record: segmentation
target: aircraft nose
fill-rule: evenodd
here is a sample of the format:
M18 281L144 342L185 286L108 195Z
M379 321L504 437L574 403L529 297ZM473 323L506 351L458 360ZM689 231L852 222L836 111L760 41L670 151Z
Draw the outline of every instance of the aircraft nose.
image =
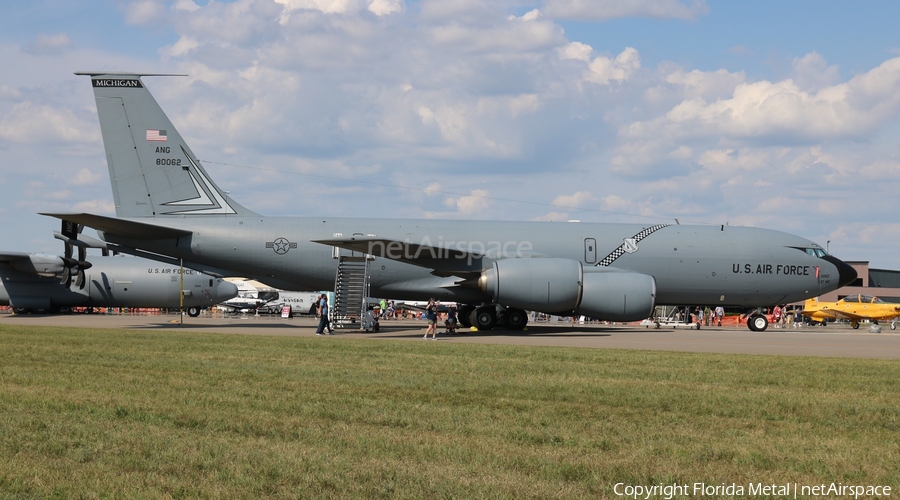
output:
M843 261L834 257L829 255L824 257L824 259L833 264L837 268L839 276L838 282L840 287L846 286L852 283L857 279L858 275L855 269Z
M238 294L238 289L236 285L230 282L222 280L218 285L216 289L216 293L217 297L220 301L224 301L236 297Z

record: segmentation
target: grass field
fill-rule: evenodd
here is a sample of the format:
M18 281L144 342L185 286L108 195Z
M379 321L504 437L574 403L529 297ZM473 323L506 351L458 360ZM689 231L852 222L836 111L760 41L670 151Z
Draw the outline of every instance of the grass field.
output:
M896 361L706 354L460 344L452 343L253 336L0 326L0 498L234 498L277 497L300 498L615 498L613 484L649 485L679 483L769 483L889 485L900 491L900 365Z

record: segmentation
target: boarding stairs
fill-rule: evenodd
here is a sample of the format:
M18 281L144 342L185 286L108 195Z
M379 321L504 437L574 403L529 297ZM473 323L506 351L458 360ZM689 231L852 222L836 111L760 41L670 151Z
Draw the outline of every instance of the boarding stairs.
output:
M369 259L365 256L340 256L335 279L334 296L331 322L334 328L361 328L361 319L365 313L366 298L369 291L369 278L368 267Z

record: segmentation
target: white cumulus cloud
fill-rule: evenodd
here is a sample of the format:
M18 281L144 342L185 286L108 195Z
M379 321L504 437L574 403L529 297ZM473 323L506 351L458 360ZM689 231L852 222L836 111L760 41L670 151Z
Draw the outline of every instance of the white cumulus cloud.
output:
M82 123L70 109L60 108L26 101L14 105L8 114L0 120L0 138L9 141L27 144L34 144L51 143L55 141L70 143L96 141L100 136L95 124Z
M614 58L601 55L591 59L593 50L589 45L573 42L561 49L560 54L561 59L570 59L583 61L587 63L588 67L584 75L584 80L598 84L608 84L612 81L621 82L625 81L632 77L641 67L640 55L636 49L628 47Z
M594 201L594 199L590 192L584 191L578 191L570 195L561 195L556 197L552 202L553 205L568 208L578 208L590 202Z
M674 106L664 115L649 121L633 123L622 131L625 136L634 138L685 137L706 137L763 138L769 141L791 143L840 137L860 137L894 116L900 106L900 58L895 58L864 74L854 77L848 82L825 87L815 92L804 91L794 80L745 82L735 86L731 96L711 102L700 96L687 99Z
M486 190L477 189L471 191L470 195L455 197L450 197L445 200L444 205L456 210L458 215L477 218L485 218L487 215L486 211L491 207L493 200L489 198L489 192Z
M694 19L709 12L709 8L704 0L690 0L686 2L679 0L631 0L627 1L611 0L546 0L544 10L550 17L599 21L617 18L636 17L670 18L681 19Z
M35 40L28 45L25 50L34 54L42 54L46 55L53 54L58 54L72 45L70 37L66 33L51 34L53 35L41 33L37 36Z

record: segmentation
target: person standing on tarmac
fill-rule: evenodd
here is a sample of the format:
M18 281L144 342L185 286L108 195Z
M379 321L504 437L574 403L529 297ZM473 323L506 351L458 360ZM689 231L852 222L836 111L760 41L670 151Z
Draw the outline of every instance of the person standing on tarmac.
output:
M318 314L320 318L318 327L315 334L318 335L324 335L325 330L328 329L328 335L333 335L333 330L330 325L328 317L328 302L327 295L322 294L319 303Z
M423 338L427 340L429 332L432 334L432 340L436 339L437 327L437 313L435 299L431 298L429 301L425 311L425 317L428 323L428 326L424 335Z

